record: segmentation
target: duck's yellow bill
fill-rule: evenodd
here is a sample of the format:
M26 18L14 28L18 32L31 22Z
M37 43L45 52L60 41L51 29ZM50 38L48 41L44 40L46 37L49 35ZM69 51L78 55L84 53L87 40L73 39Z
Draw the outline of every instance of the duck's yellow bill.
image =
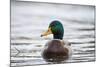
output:
M52 34L51 28L48 28L48 30L42 34L41 33L41 37L44 36L48 36L46 35Z

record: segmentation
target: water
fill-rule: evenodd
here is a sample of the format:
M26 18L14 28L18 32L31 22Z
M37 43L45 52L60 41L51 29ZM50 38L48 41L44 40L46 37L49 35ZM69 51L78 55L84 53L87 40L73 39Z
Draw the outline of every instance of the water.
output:
M12 67L14 66L18 67L19 66L29 66L41 64L52 64L45 61L44 60L41 56L41 53L44 48L44 46L46 43L48 41L52 39L52 35L43 38L41 37L40 36L42 32L46 31L51 21L56 20L54 19L61 21L64 27L65 32L64 35L64 39L65 41L69 41L71 43L72 51L72 55L69 60L67 60L64 62L63 63L81 62L83 62L95 61L95 18L95 8L94 6L78 5L74 5L56 4L43 3L31 2L20 2L22 1L13 2L12 0L11 5L11 65Z

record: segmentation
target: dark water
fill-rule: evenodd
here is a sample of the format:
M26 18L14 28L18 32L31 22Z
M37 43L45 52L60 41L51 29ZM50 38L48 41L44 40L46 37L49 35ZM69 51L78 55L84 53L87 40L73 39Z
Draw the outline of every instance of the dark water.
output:
M96 61L95 60L95 23L95 18L94 20L95 12L95 8L94 6L78 5L72 5L54 4L41 3L27 2L22 2L18 1L20 2L12 2L11 5L11 66L29 66L41 64L53 64L51 63L45 62L43 58L41 57L41 53L44 48L44 46L46 43L48 41L52 39L52 35L51 35L47 37L42 38L40 37L41 33L45 31L48 27L50 22L56 19L57 20L61 21L64 27L65 32L64 35L64 39L65 41L69 41L71 44L72 51L72 55L69 59L62 63L80 62Z

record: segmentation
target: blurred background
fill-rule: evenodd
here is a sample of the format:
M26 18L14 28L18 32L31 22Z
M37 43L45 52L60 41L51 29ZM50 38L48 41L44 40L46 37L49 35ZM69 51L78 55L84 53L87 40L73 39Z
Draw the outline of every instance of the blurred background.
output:
M44 46L46 43L48 41L52 39L52 35L48 36L49 37L42 38L40 37L41 33L47 30L50 23L54 20L59 20L63 24L65 33L64 34L64 40L67 41L71 42L72 46L73 54L72 52L72 57L64 62L62 63L78 62L82 62L95 61L95 6L89 5L84 5L66 4L48 3L36 2L26 1L28 2L23 1L19 1L11 0L11 66L27 66L41 64L50 64L52 63L45 62L41 56L41 53L44 48Z

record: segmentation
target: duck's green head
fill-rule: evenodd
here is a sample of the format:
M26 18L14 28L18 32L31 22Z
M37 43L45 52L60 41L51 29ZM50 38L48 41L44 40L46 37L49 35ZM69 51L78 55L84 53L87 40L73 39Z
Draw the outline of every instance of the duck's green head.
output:
M56 21L53 21L51 22L47 31L40 36L46 36L50 34L53 34L53 38L56 39L63 39L64 31L63 25L62 25L60 21L54 20Z

